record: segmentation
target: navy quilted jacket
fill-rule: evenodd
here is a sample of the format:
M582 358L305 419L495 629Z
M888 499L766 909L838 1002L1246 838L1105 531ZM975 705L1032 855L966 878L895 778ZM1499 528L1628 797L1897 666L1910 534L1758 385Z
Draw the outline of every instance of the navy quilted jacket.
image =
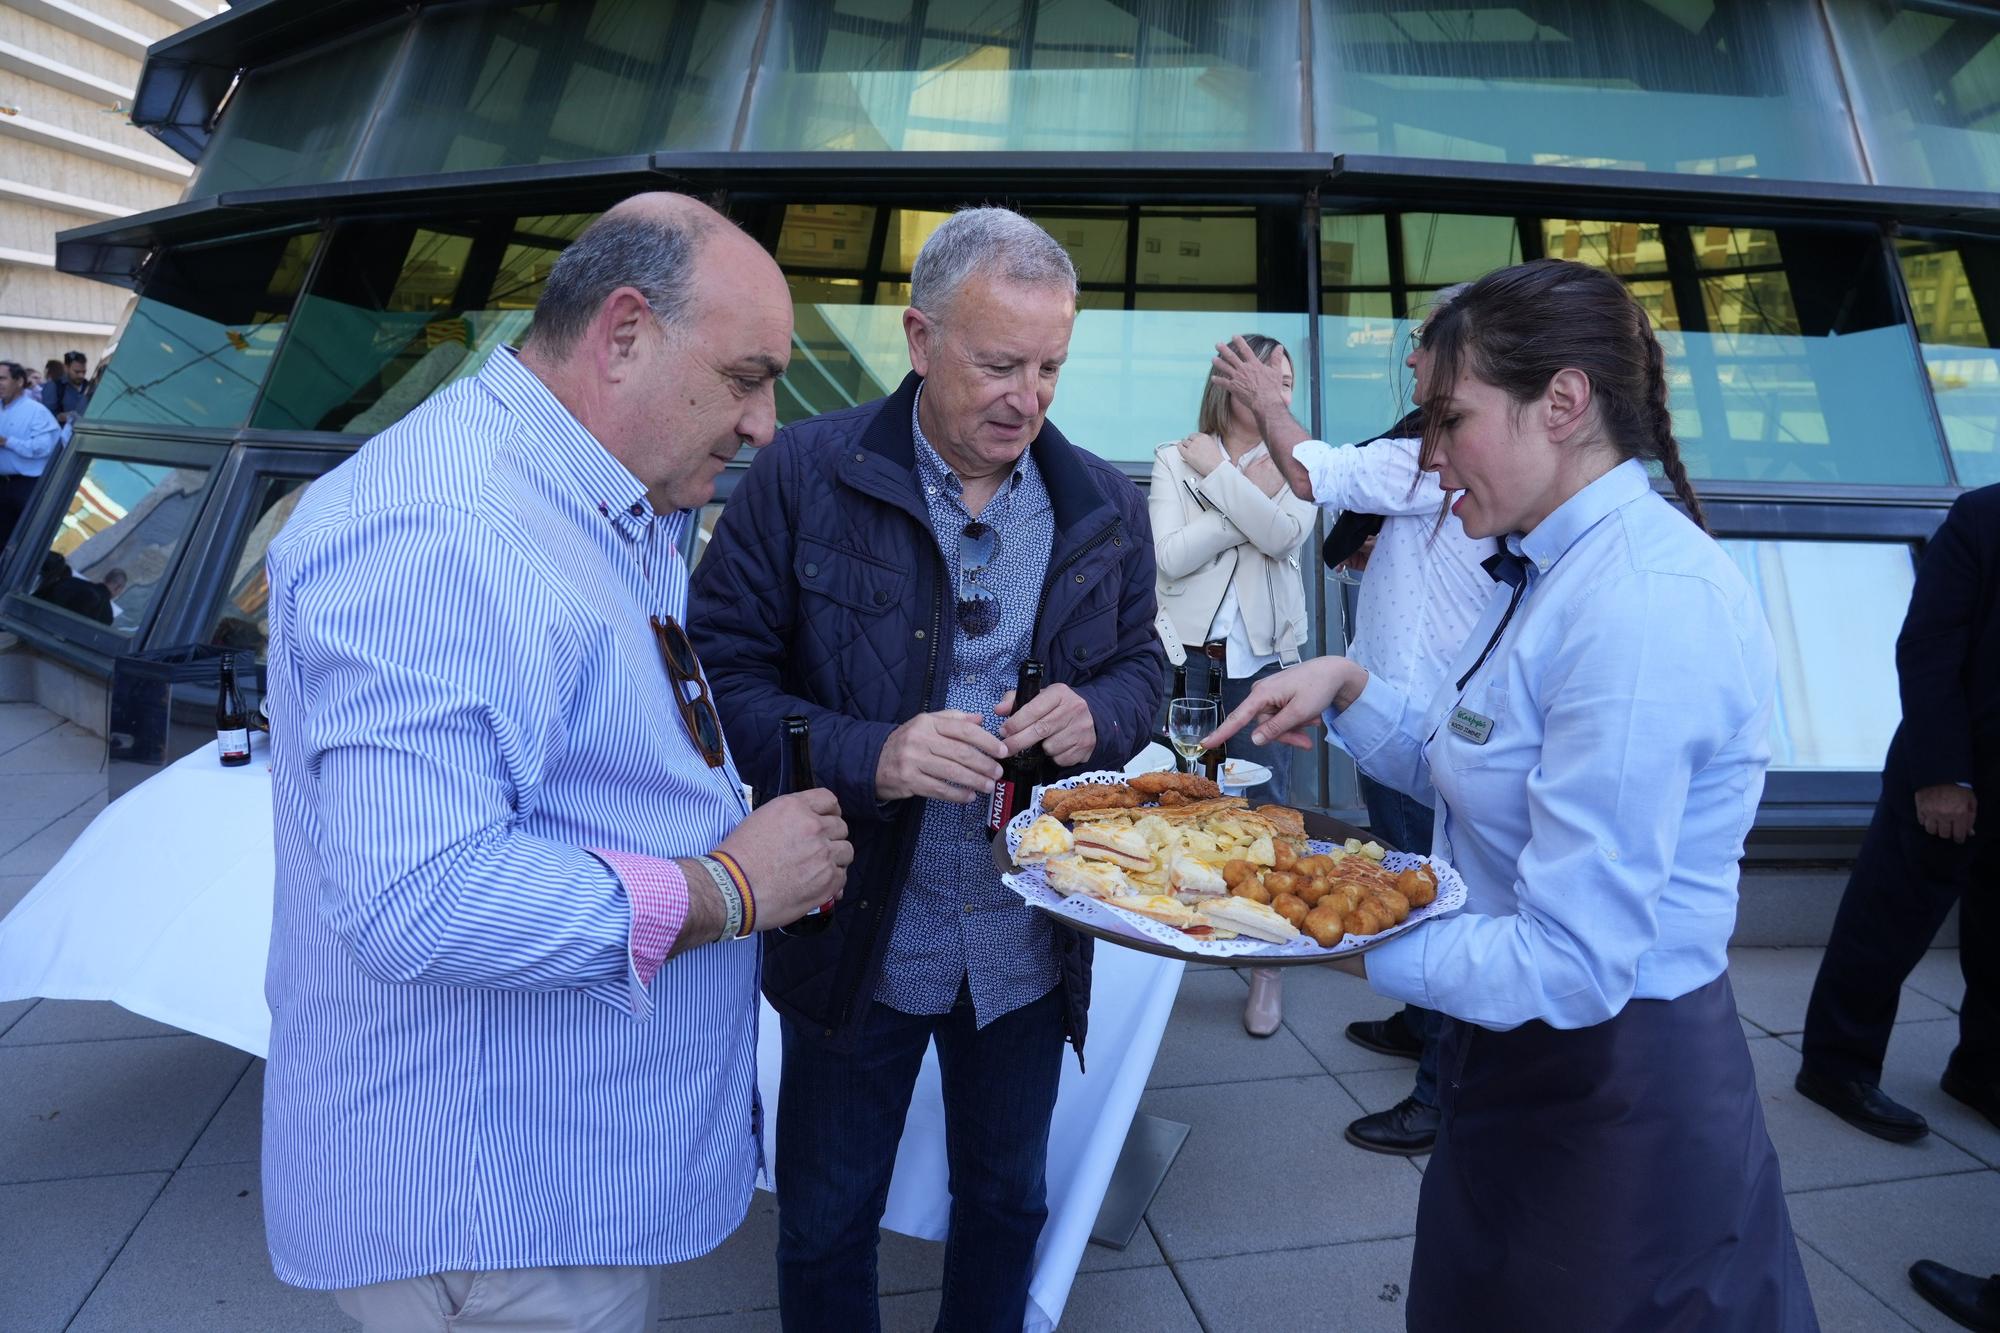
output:
M875 986L919 830L920 801L878 802L874 780L881 748L900 722L943 706L952 657L944 563L918 486L911 415L918 377L913 374L888 398L789 426L757 458L726 507L692 580L689 623L740 771L755 788L776 783L781 719L796 712L811 719L815 778L839 796L857 853L832 928L811 939L765 934L764 987L774 1007L842 1050L851 1047ZM1162 699L1164 657L1154 630L1154 557L1144 499L1132 481L1046 424L1031 449L1052 498L1055 535L1032 643L1052 682L1068 683L1089 703L1098 745L1081 769L1120 767L1148 742ZM1070 1037L1081 1057L1089 995L1090 940L1063 930L1059 939Z

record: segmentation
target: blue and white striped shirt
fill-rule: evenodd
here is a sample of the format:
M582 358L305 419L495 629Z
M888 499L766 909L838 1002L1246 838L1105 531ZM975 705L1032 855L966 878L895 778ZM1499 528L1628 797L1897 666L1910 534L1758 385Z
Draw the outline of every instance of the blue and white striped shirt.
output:
M690 515L654 515L641 486L509 352L497 353L477 376L443 391L313 486L268 553L272 634L269 671L278 880L267 992L273 1015L264 1115L263 1181L269 1243L278 1277L300 1286L334 1289L456 1269L673 1263L711 1250L742 1221L759 1163L755 1054L759 950L753 941L709 944L668 960L642 989L629 951L634 909L617 876L586 848L664 858L712 850L745 814L733 764L709 769L688 737L646 617L684 613L687 573L675 544Z

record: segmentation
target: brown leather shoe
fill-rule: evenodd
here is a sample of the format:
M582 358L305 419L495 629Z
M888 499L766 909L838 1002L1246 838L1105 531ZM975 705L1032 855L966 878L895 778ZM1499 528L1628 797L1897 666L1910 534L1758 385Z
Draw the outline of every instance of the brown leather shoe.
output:
M1242 1020L1246 1031L1254 1037L1265 1038L1275 1033L1282 1021L1282 971L1277 968L1251 968L1250 973L1250 989Z
M1912 1285L1929 1303L1964 1327L1984 1333L2000 1333L2000 1276L1980 1278L1929 1260L1919 1260L1910 1267L1909 1276Z

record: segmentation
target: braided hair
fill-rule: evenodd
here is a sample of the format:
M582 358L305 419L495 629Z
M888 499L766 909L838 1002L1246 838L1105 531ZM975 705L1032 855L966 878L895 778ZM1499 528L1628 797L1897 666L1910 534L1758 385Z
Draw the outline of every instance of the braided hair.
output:
M1663 351L1647 316L1619 279L1604 270L1571 261L1542 259L1498 270L1476 281L1428 323L1423 344L1432 359L1425 397L1441 406L1464 368L1521 404L1536 400L1559 371L1570 367L1589 378L1605 443L1622 458L1658 463L1692 521L1707 532L1705 514L1685 468L1671 420ZM1425 412L1423 463L1429 467L1438 456L1443 411Z

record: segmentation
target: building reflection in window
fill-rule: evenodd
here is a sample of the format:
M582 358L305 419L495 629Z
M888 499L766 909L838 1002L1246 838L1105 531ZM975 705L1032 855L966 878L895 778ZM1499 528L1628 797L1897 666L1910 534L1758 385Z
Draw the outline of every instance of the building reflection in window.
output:
M2000 482L2000 244L1979 241L1906 239L1898 241L1898 253L1932 390L1951 450L1959 484L1970 487Z
M269 586L265 566L266 551L312 483L306 478L268 476L259 479L251 510L252 518L224 589L221 606L207 640L215 646L252 652L262 661L268 640L269 620Z
M46 554L32 596L128 636L143 624L154 597L171 573L176 556L199 511L208 479L208 469L98 456L89 462Z

